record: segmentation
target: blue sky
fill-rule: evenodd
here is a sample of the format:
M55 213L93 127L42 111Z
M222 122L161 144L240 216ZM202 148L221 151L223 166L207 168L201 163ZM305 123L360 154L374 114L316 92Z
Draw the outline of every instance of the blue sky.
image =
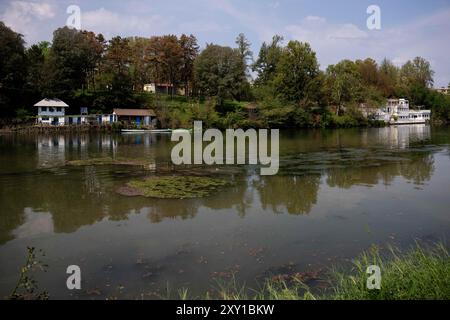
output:
M435 72L435 86L445 86L450 83L450 0L409 1L405 0L340 0L176 0L118 1L56 0L28 1L0 0L0 19L15 30L23 34L29 45L43 40L51 40L53 30L65 24L68 17L66 10L68 6L74 4L80 6L82 28L104 34L108 38L115 35L128 36L149 36L171 33L176 34L187 33L196 35L202 48L206 43L212 42L224 45L234 45L234 38L241 32L245 33L251 42L256 56L262 41L269 41L274 34L283 35L286 40L295 39L309 42L317 53L322 69L345 58L353 59L371 57L379 61L385 57L389 58L399 65L419 54L430 61ZM381 30L369 30L366 25L367 15L366 8L373 4L381 8Z

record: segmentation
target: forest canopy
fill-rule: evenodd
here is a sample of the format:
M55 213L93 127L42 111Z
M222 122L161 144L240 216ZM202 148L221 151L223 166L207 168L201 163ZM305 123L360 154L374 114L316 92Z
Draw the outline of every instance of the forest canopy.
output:
M3 120L35 115L33 104L45 97L61 99L70 105L69 113L77 113L80 107L89 107L90 112L108 113L114 108L155 108L161 120L179 126L195 119L203 119L210 125L225 127L241 125L252 126L301 127L322 127L342 124L347 125L364 125L367 121L359 112L360 106L381 107L388 98L408 98L413 106L423 106L433 109L433 119L447 122L450 118L450 96L437 93L432 89L434 72L426 59L417 57L398 67L388 59L378 62L371 58L353 61L343 60L333 65L321 66L314 49L307 43L294 40L285 42L282 36L275 35L270 42L262 44L256 57L250 49L251 45L244 34L237 35L234 48L211 43L201 50L196 37L188 34L124 38L117 36L107 41L102 34L63 27L54 31L52 42L41 42L27 47L22 36L0 22L0 116ZM150 83L163 83L174 88L169 96L155 96L144 91L144 85ZM246 117L246 108L250 105L258 105L258 118L251 120ZM183 89L180 97L177 89Z

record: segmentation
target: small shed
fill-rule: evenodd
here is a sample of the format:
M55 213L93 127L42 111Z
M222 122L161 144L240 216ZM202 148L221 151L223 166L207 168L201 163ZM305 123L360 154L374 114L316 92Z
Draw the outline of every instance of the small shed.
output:
M113 111L114 121L124 122L124 123L140 125L151 125L153 119L156 119L156 115L153 109L114 109Z

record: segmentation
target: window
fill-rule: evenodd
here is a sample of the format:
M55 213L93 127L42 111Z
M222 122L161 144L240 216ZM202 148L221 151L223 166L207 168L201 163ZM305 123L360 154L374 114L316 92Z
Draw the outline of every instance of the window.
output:
M50 112L54 112L54 108L50 107L49 110Z
M48 111L47 110L47 107L41 107L41 111L44 112Z
M56 108L57 112L61 112L62 110L61 109L63 108L60 107L58 107Z
M49 117L42 117L42 121L48 121L49 119Z

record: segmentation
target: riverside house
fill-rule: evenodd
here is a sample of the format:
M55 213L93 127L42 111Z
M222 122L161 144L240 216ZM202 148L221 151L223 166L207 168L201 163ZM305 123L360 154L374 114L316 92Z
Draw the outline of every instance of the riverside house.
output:
M38 108L38 113L37 120L38 124L65 125L65 109L69 107L66 103L59 99L50 99L46 98L33 105Z
M37 124L44 125L51 125L62 126L67 124L72 125L76 124L79 125L88 123L88 112L86 107L81 107L79 115L66 115L66 109L70 106L61 100L56 98L52 99L45 98L34 105L36 107L38 107Z
M114 109L112 114L88 114L88 111L86 107L81 107L79 115L66 115L66 109L70 106L61 100L56 98L52 99L46 98L33 105L38 108L37 115L37 125L44 125L60 126L69 125L81 125L85 124L92 125L102 125L111 124L116 122L120 122L127 124L150 126L156 126L156 115L154 111L150 109Z
M146 126L155 125L156 117L155 112L151 109L113 109L113 122L122 122L128 124L142 125Z

